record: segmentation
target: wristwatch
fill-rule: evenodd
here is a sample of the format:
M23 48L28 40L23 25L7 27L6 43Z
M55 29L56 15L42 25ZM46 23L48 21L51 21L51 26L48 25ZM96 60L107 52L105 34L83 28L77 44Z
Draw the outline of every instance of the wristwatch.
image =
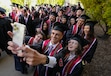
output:
M50 63L49 62L49 58L50 57L46 56L46 64Z

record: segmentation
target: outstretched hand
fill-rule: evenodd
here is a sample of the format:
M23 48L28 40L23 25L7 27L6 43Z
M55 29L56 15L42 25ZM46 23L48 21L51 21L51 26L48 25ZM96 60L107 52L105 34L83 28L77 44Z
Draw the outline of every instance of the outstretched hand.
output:
M23 56L21 57L24 57L23 60L26 61L27 64L35 66L36 65L41 64L45 64L46 62L46 57L47 59L46 55L42 54L41 54L37 51L31 48L24 46L22 48L23 52Z

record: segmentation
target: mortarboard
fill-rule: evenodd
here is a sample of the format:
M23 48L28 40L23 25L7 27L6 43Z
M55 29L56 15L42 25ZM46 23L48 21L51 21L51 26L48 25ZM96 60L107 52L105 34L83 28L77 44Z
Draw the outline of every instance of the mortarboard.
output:
M72 6L71 9L71 11L75 12L76 10L76 6Z
M94 25L98 22L96 21L88 21L85 23L85 27L87 25L93 27L94 27Z
M57 17L57 13L55 12L51 12L50 15L52 15L56 17Z
M90 17L84 14L79 17L79 18L84 19L86 21L88 19L90 19Z
M77 35L73 35L70 39L70 40L74 40L78 41L79 44L83 47L89 43L86 39L82 38L81 36L76 34Z
M59 22L55 22L57 23L54 23L53 28L53 30L57 30L63 33L64 31L68 30L68 26L65 25Z
M75 10L79 10L84 11L84 9L80 7Z
M0 7L0 10L1 14L5 14L6 10L4 8Z

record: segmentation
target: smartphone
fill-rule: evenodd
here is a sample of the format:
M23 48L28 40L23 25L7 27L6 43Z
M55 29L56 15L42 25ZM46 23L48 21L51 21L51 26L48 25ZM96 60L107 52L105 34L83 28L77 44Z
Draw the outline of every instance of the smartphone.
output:
M25 34L26 28L26 26L25 25L20 23L14 22L13 27L13 36L12 41L18 45L18 46L22 46L23 44ZM22 52L22 50L17 51L20 52Z

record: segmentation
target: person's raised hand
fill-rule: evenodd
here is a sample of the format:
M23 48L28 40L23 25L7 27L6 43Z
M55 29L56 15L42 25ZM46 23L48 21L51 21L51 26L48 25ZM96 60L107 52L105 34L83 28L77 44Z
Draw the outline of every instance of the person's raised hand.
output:
M23 60L26 61L27 64L35 66L35 65L44 64L46 63L46 57L47 59L46 55L42 54L41 55L38 51L31 48L24 46L26 47L22 47L23 52L22 57L24 57Z
M11 50L11 51L13 54L17 54L18 48L19 46L13 42L12 41L8 41L8 45L10 46L6 47L10 50Z

